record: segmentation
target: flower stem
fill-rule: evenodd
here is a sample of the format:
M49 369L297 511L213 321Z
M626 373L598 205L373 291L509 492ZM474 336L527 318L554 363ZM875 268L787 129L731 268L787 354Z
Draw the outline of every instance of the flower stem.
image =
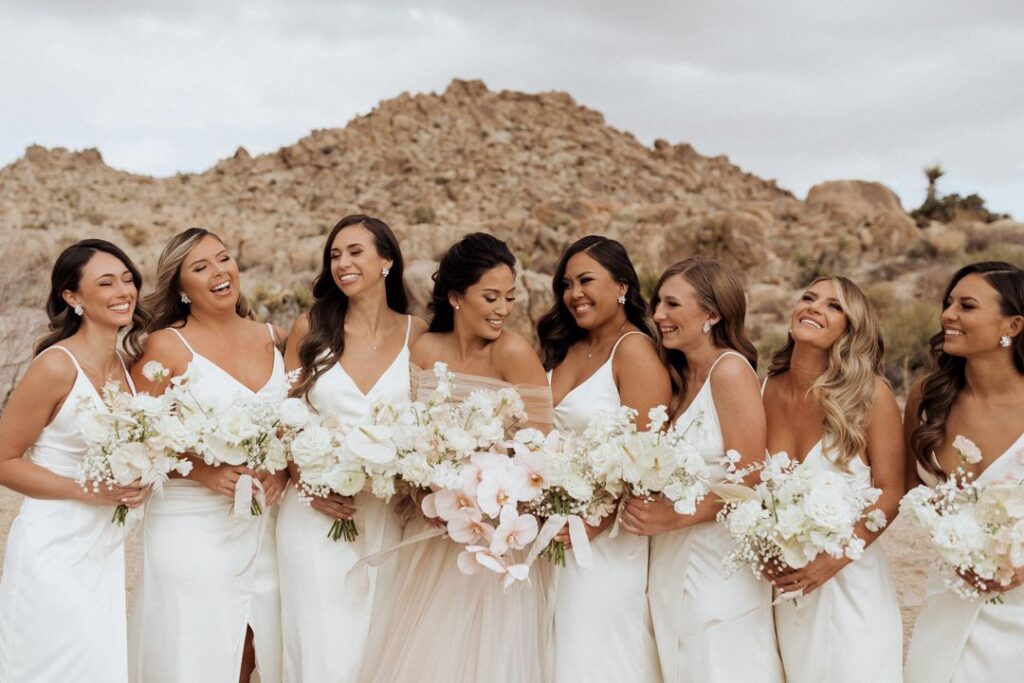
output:
M354 521L350 519L343 519L334 521L329 530L328 535L334 542L344 538L346 542L353 542L359 535L358 529Z
M126 504L119 504L115 509L113 516L111 521L121 526L124 526L129 509Z

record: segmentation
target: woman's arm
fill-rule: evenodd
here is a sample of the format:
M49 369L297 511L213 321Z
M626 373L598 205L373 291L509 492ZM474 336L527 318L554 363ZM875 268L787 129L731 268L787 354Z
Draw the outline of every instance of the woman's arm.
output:
M621 404L637 410L637 425L639 429L646 429L648 424L648 411L659 404L668 407L671 401L671 383L668 372L658 355L653 341L645 335L630 334L620 341L613 360L613 373L619 393Z

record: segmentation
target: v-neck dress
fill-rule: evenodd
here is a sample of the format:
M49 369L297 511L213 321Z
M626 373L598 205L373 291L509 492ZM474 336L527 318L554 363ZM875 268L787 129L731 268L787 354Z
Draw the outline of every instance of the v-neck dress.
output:
M282 680L279 596L275 537L276 507L265 510L261 516L241 518L230 515L233 500L189 479L170 479L164 486L162 494L151 497L146 506L143 528L143 568L129 629L130 678L137 683L221 683L238 680L247 626L252 627L260 683L278 683ZM272 373L265 385L255 393L206 357L197 353L177 330L170 328L192 354L188 372L192 394L205 408L228 408L234 401L254 394L284 395L287 387L283 358L275 347ZM270 344L274 342L272 328L268 324Z
M774 607L777 634L786 680L790 683L864 683L899 683L902 679L902 623L898 599L890 566L878 541L867 547L860 558L850 563L808 596L783 601ZM851 459L848 472L835 465L833 454L827 451L819 440L803 460L804 466L830 469L867 487L872 483L870 466L858 457Z
M0 584L0 681L7 683L38 683L44 681L99 681L115 683L127 681L124 539L126 529L112 522L113 506L99 506L73 500L25 498L10 529ZM66 478L75 478L87 448L77 423L83 405L90 403L98 410L105 410L101 398L71 352L62 346L51 346L42 353L57 349L67 354L78 372L74 383L58 412L25 454L26 460Z
M290 485L282 503L277 529L285 681L327 683L349 683L357 679L373 614L385 614L385 609L373 610L375 601L389 599L387 588L397 566L397 556L379 567L368 569L369 587L344 579L359 559L401 542L402 522L392 506L366 492L357 495L355 521L359 534L353 542L331 540L327 534L333 520L300 500L296 487ZM410 396L409 348L410 317L402 349L365 395L339 361L320 376L310 390L309 401L322 419L331 419L339 425L353 425L369 423L373 405L380 402L405 402Z
M905 676L906 683L958 683L1018 681L1024 678L1024 585L1001 594L1002 603L990 603L986 595L970 601L962 599L948 589L937 572L933 569L927 582L927 601L916 621L906 661ZM1024 481L1024 432L1012 445L983 471L976 481L981 485ZM929 487L938 484L937 477L918 466L919 476Z
M723 561L734 545L726 528L713 519L681 529L655 535L651 539L648 594L659 658L664 679L676 683L782 682L783 678L774 625L771 585L744 569L728 575ZM725 473L720 463L726 449L720 421L711 386L711 377L720 360L731 355L747 360L736 351L726 351L715 360L705 381L688 407L676 420L676 428L687 432L713 473L712 482L721 481Z
M640 682L661 681L647 594L649 539L645 536L636 536L621 530L613 539L610 528L592 540L593 564L587 568L579 567L571 553L567 553L565 567L555 567L554 643L554 682L561 683L603 680ZM612 368L615 351L626 336L643 333L635 331L622 335L614 345L607 361L592 375L564 396L554 410L554 426L561 431L583 432L593 415L618 411L621 403Z

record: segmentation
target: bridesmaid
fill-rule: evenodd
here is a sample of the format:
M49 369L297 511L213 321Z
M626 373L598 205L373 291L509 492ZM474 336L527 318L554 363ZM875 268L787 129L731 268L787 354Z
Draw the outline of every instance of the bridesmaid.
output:
M289 336L285 359L287 369L301 368L300 380L292 393L307 400L320 416L341 425L367 423L374 403L408 401L410 392L409 347L427 329L424 321L408 315L408 298L403 282L403 260L397 240L387 223L367 215L350 215L339 221L326 239L321 270L313 285L314 302L309 313L298 317ZM277 528L285 681L350 682L357 678L375 600L387 600L386 579L394 563L385 564L372 579L370 590L347 590L344 577L358 560L401 541L401 521L390 506L369 494L359 494L355 499L333 495L303 503L295 485L284 494ZM330 540L326 534L333 520L354 518L360 535L352 542Z
M281 682L280 616L275 539L276 503L287 485L287 472L259 476L267 499L264 514L254 517L230 515L236 486L241 478L244 486L254 472L243 466L209 466L196 457L189 478L170 479L161 494L147 505L143 537L143 569L129 634L130 675L138 683L221 683L234 680L247 681L256 669L262 683ZM144 299L155 315L142 357L135 365L132 374L139 388L158 395L168 387L169 379L153 384L140 372L147 361L157 360L175 376L192 373L191 391L201 405L215 408L254 394L283 394L286 388L284 361L277 347L281 330L252 321L249 306L240 291L238 266L219 237L201 228L191 228L171 238L158 259L156 290Z
M389 602L397 607L387 629L378 629L375 614L371 643L358 679L367 683L403 683L410 681L429 683L516 683L550 681L550 639L547 579L542 563L534 564L529 582L519 582L504 590L501 575L486 570L470 576L459 572L457 560L463 548L445 537L435 537L402 549L400 567ZM522 396L531 425L546 430L550 428L551 412L550 393L540 361L528 341L505 327L516 299L515 260L505 243L490 235L474 232L453 245L444 255L435 274L430 308L433 314L428 333L419 338L411 352L413 380L418 399L425 400L438 385L432 367L441 360L455 376L453 401L463 401L472 391L514 387ZM431 528L431 523L418 513L407 523L407 540Z
M650 502L631 497L622 517L623 528L632 533L651 536L648 595L662 673L666 681L683 682L783 681L775 634L771 586L744 569L727 576L723 561L733 545L725 528L714 521L720 506L713 495L709 495L692 515L679 515L662 497ZM672 265L659 279L651 299L663 357L668 363L675 391L673 404L676 426L691 436L719 481L725 475L720 463L727 450L737 450L741 454L740 468L761 460L765 451L766 425L756 372L757 352L745 333L746 298L739 275L712 258L694 257Z
M931 339L934 367L928 376L913 389L907 403L905 428L910 455L907 476L910 487L922 482L933 486L961 465L951 442L960 434L972 440L983 454L980 463L964 466L979 484L1024 479L1024 270L1005 262L983 262L965 266L953 276L943 299L942 330ZM934 683L1020 680L1024 666L1024 569L1020 569L1009 586L990 583L990 595L971 601L961 599L946 588L938 574L929 578L927 603L916 621L905 670L907 683ZM986 599L999 594L1003 601L997 605Z
M668 405L671 397L670 379L649 334L646 303L640 291L638 277L625 249L619 242L600 236L585 236L571 245L558 262L553 279L554 305L538 324L538 333L555 400L555 428L582 432L593 414L616 411L622 404L637 410L639 427L646 427L648 410L659 404ZM648 539L623 533L614 536L608 531L617 516L609 515L597 526L587 528L593 551L593 566L582 569L568 553L565 568L557 568L554 622L554 681L614 680L653 681L661 680L647 597ZM568 530L555 537L569 547Z
M904 454L899 409L888 385L881 375L883 347L877 315L870 301L854 283L843 277L819 277L805 290L792 315L789 342L773 356L763 390L767 421L767 443L770 453L785 451L807 465L831 470L883 491L876 505L892 522L904 491L903 460ZM777 635L787 682L826 682L901 681L902 624L890 566L878 546L872 544L882 532L871 532L861 523L856 532L869 546L858 561L821 554L802 569L778 573L771 578L777 589L789 593L802 591L802 597L783 599L775 608Z
M138 269L119 247L103 240L85 239L63 250L54 264L46 307L50 332L36 345L36 357L11 396L0 420L0 484L26 496L9 532L0 589L0 679L6 683L83 680L117 683L127 681L124 561L124 530L111 521L114 508L121 503L138 508L147 493L137 486L84 491L74 479L86 450L77 422L83 403L103 411L100 392L109 382L134 392L133 384L117 347L120 330L128 329L123 346L130 356L139 353L138 339L149 318L136 303L142 281Z

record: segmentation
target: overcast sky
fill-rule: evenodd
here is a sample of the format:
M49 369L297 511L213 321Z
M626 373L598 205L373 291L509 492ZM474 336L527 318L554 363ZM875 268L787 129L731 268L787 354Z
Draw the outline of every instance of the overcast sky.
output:
M491 89L563 90L648 144L656 138L689 143L705 155L727 154L734 163L803 195L810 186L826 179L856 178L882 181L897 191L907 209L919 205L926 185L921 168L940 161L949 171L939 184L941 192L980 193L992 208L1024 220L1024 1L866 0L859 2L730 0L574 0L449 1L229 0L0 0L0 166L19 158L28 144L100 148L108 165L154 175L204 170L242 144L255 154L293 143L314 128L341 127L351 118L402 92L441 91L453 77L483 79Z

